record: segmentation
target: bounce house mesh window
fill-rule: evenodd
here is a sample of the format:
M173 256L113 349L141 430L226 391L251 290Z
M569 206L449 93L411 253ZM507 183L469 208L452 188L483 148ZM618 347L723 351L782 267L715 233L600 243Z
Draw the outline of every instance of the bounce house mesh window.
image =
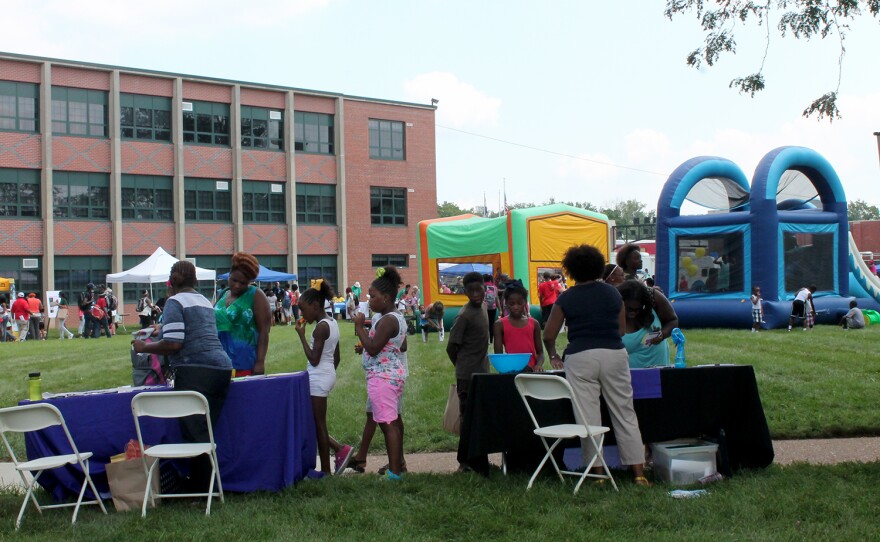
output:
M736 233L678 236L676 245L678 275L676 291L682 293L706 293L740 292L744 290L743 278L744 274L743 241L742 233Z
M702 207L714 210L736 210L747 204L749 200L749 192L744 189L731 179L726 177L707 177L700 180L688 193L686 199L692 203Z
M815 285L819 291L834 291L834 265L835 261L834 238L834 233L805 233L783 232L785 287L786 292L795 292L801 288Z
M494 269L492 263L473 262L463 263L452 261L448 261L438 260L438 275L441 293L454 294L465 294L463 283L463 278L467 273L474 272L478 272L482 275L489 275L494 276Z

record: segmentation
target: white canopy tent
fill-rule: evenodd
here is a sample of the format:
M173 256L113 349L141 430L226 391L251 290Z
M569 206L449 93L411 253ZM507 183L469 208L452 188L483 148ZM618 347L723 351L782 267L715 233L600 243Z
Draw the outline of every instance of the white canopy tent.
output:
M169 280L171 268L179 260L166 252L163 248L158 247L151 256L131 269L117 273L106 274L106 283L163 283ZM214 270L196 267L196 279L216 281L216 271Z

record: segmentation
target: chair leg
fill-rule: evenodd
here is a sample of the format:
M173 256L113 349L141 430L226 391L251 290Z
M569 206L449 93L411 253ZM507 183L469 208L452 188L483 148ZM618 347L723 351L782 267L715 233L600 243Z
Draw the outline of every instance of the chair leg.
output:
M225 503L224 493L223 491L221 478L219 472L219 461L216 454L216 450L212 454L214 463L218 490L221 501L221 503Z
M552 453L555 448L561 441L561 439L557 439L552 446L548 447L545 439L541 437L542 442L547 452L536 470L531 477L527 486L527 490L531 488L535 480L543 468L549 458L552 459ZM556 467L557 473L562 481L564 481L564 479ZM556 466L554 459L553 461L554 466Z
M74 510L71 521L71 525L75 525L79 510L81 506L85 491L88 486L88 483L90 479L88 471L88 460L84 460L85 475L77 501ZM96 492L96 496L99 500L100 498Z
M96 497L96 500L104 514L107 515L107 511L103 501L92 480L88 471L89 467L88 464L88 460L85 461L86 469L88 474L87 479L90 487Z
M144 498L142 509L142 518L146 518L147 504L152 503L155 507L155 497L151 491L151 483L154 472L160 461L157 458L153 463L148 472L146 483Z
M211 478L208 490L207 499L206 516L210 516L211 506L213 494L214 484L216 480L216 466L213 460L213 456L211 456L212 469Z
M37 479L43 471L41 470L36 473L31 481L27 485L27 492L18 516L16 522L15 530L19 530L29 500L32 500L39 513L42 514L41 508L33 492L35 486L37 482ZM22 476L24 478L23 473Z

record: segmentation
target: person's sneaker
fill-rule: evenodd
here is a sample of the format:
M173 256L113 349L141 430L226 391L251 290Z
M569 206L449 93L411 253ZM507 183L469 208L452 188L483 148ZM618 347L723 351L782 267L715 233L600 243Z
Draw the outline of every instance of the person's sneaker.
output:
M335 469L334 474L339 475L345 470L354 454L354 450L352 446L348 445L344 445L335 455Z
M388 472L390 472L389 468L390 464L385 464L378 470L378 474L383 475L384 475ZM408 472L407 467L405 459L402 463L401 474L406 473Z
M399 474L395 474L389 470L384 474L384 479L390 481L401 481L403 478L403 473Z

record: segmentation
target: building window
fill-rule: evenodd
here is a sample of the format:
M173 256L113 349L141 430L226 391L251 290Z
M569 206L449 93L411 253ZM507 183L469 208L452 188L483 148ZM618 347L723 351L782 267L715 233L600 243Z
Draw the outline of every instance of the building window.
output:
M23 83L0 81L0 130L35 132L39 131L39 108L38 85L29 83Z
M406 225L406 190L402 188L371 187L370 191L371 223L375 225Z
M77 305L78 294L83 291L88 283L99 284L104 284L106 280L106 275L110 273L112 259L108 256L55 256L54 261L55 268L54 275L55 290L62 291L62 295L73 309ZM116 284L111 287L116 289ZM114 292L118 296L119 292Z
M336 185L322 184L296 183L296 207L298 224L313 224L336 225Z
M31 217L40 218L40 170L24 169L0 169L0 217L9 218Z
M158 220L169 221L173 220L173 200L172 177L137 175L123 175L122 177L121 203L122 207L122 218L129 220Z
M129 94L120 94L120 110L121 114L120 127L122 138L153 141L171 142L171 98Z
M243 148L250 148L274 150L284 150L283 133L283 115L281 111L248 106L241 106L241 143Z
M261 223L273 223L284 224L286 220L284 189L284 184L276 183L244 180L242 186L242 198L243 218L244 222Z
M301 292L310 287L311 280L322 278L329 281L331 285L337 285L337 255L299 255L297 261L298 265L297 280Z
M308 153L334 154L334 116L329 114L300 112L296 111L294 115L295 128L295 150Z
M26 255L28 256L0 256L0 276L15 279L16 292L42 292L42 257L38 256ZM23 259L36 260L36 267L32 268L24 269L23 263ZM9 299L8 303L10 307L14 299Z
M192 111L183 111L183 139L185 143L229 146L230 142L229 133L229 125L230 105L223 103L201 102L191 102Z
M184 186L185 219L189 221L200 222L206 221L231 222L232 215L231 196L229 181L219 181L211 179L194 179L186 178Z
M404 126L404 122L369 119L369 138L370 158L396 160L405 160L405 147Z
M109 175L104 173L94 173L55 171L53 175L53 217L58 218L97 219L107 219L109 215Z
M372 254L372 267L377 268L392 265L399 268L403 268L408 266L408 256L405 254Z
M108 133L107 115L108 105L108 93L103 91L61 87L52 87L52 133L58 135L77 135L103 137L107 137Z

